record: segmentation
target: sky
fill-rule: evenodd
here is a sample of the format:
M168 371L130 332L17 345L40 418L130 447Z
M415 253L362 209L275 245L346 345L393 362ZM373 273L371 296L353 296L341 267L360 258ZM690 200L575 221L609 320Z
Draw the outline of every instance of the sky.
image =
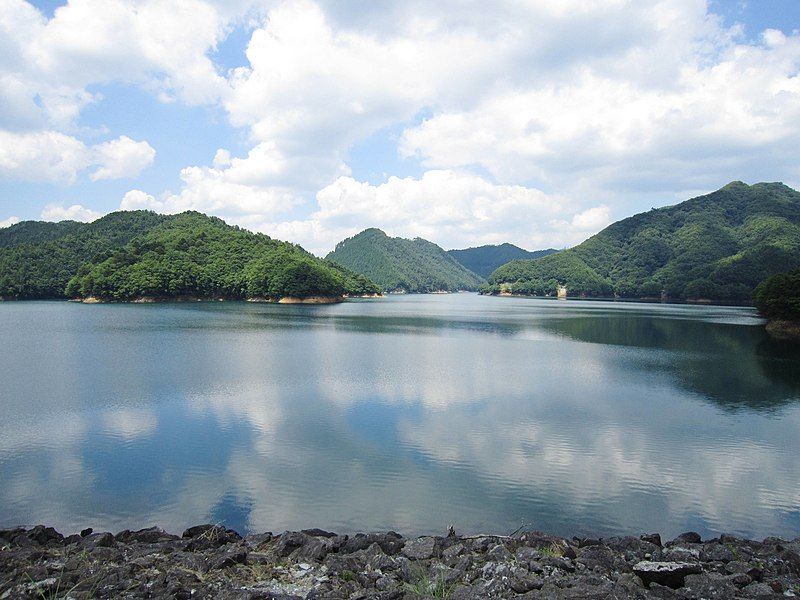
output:
M800 0L500 0L490 3L474 0L212 0L1 0L0 5L0 228L27 219L90 221L115 210L148 209L166 213L197 210L325 255L339 241L371 226L393 235L426 238L448 249L507 242L529 249L573 246L618 219L715 190L732 181L781 181L800 188Z

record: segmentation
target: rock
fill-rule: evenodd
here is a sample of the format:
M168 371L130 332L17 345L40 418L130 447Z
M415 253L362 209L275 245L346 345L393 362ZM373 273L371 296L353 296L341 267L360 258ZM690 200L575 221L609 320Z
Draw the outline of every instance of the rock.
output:
M167 533L163 530L157 527L150 527L152 528L143 529L136 531L132 531L126 530L119 533L115 536L115 540L128 543L129 542L154 543L181 539L177 536Z
M498 562L502 562L507 561L511 558L511 554L505 546L501 544L496 544L492 549L488 551L486 555L488 560L492 560Z
M94 530L90 527L83 529L80 533L80 537L87 537L87 536L92 534Z
M304 559L316 561L322 561L333 548L333 544L329 538L308 537L304 544L295 552L296 559Z
M588 570L597 570L607 573L614 571L630 571L631 567L627 563L621 556L606 546L602 545L591 545L578 548L577 554L577 562L584 565Z
M181 537L188 540L185 548L189 551L200 551L218 548L227 544L238 542L243 538L236 532L218 525L209 524L199 525L200 526L191 527L184 531Z
M431 558L435 555L437 550L436 545L436 540L432 537L421 537L414 540L410 540L406 542L402 549L402 553L407 557L413 560L426 560Z
M328 532L324 530L316 528L306 529L300 530L303 534L314 537L319 537L332 538L337 537L335 533Z
M227 552L215 558L210 565L212 569L224 569L239 564L247 564L247 551L241 548L239 548Z
M730 546L721 543L706 546L700 553L700 557L703 562L717 561L727 563L735 560L738 558L738 554L733 551Z
M701 538L700 534L690 531L681 534L671 541L670 545L690 543L701 543L702 538Z
M28 538L29 539L43 546L55 543L59 544L63 542L64 536L56 531L53 527L46 527L43 525L38 525L26 533Z
M702 569L700 564L672 562L660 562L642 561L633 566L633 571L643 582L646 586L652 583L655 583L675 589L684 585L685 576L701 573Z
M385 533L372 533L366 534L360 533L346 540L340 547L339 551L343 553L351 553L366 549L373 543L377 543L387 555L394 555L399 552L405 543L404 538L398 534L392 531Z
M774 595L775 593L771 587L763 583L754 582L744 587L740 592L747 597L757 598L762 597L769 597Z
M655 533L653 534L649 534L641 535L640 538L641 540L655 545L661 547L662 543L660 534Z
M717 573L704 573L687 575L684 583L685 589L683 594L688 594L693 598L701 598L705 600L717 599L728 600L734 598L738 591L735 585L729 581L723 576Z
M87 547L100 547L98 546L112 547L116 545L115 536L108 532L103 533L99 533L91 534L82 539L82 544Z
M443 550L442 554L442 558L448 563L455 561L455 559L464 553L466 549L463 543L457 543L450 546Z
M279 536L274 548L277 555L281 557L287 557L299 548L300 548L313 539L300 532L291 532L287 531Z

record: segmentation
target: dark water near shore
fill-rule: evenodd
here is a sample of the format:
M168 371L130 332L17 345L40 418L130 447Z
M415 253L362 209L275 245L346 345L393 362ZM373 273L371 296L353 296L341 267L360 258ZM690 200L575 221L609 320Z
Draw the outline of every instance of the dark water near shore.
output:
M564 535L696 531L795 537L800 531L800 350L769 340L752 309L495 298L461 294L395 297L327 306L286 306L233 303L91 306L51 302L0 303L0 526L45 522L69 533L87 526L114 531L158 524L173 532L200 522L221 522L238 530L275 531L317 526L341 532L393 528L405 533L443 532L450 523L461 531L509 533L522 525Z

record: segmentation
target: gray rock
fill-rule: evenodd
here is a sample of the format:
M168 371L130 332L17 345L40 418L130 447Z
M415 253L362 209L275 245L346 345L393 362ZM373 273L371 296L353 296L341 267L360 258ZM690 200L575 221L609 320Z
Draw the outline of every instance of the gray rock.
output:
M463 543L456 543L443 550L442 554L442 558L448 563L452 563L460 556L464 553L466 549Z
M701 573L702 569L700 565L695 563L642 561L633 566L633 571L642 580L645 585L655 583L675 589L683 586L686 576Z
M672 544L697 543L701 543L702 539L699 533L690 531L681 534L669 543Z
M402 553L409 558L413 560L426 560L434 557L437 551L436 544L436 540L432 537L421 537L414 540L410 540L406 542L402 549Z
M697 574L687 575L684 583L685 587L684 594L692 598L707 600L718 599L728 600L735 597L738 591L735 585L729 581L723 576L717 573L705 573Z
M497 544L492 548L488 551L486 555L488 560L492 560L498 562L507 561L511 558L511 554L505 546L501 544Z
M769 597L775 594L771 587L766 584L754 582L748 585L741 590L741 593L747 597L751 597L755 598L762 597Z

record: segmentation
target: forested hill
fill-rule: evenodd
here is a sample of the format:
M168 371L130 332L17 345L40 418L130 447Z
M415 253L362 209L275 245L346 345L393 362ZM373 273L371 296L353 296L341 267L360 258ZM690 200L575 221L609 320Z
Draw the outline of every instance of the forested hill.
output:
M502 266L492 273L484 290L493 293L504 291L516 294L544 295L555 294L558 285L565 285L569 296L644 298L664 296L673 299L701 299L719 302L751 302L754 288L768 276L800 267L800 193L781 183L760 183L751 186L741 182L734 182L711 194L691 199L674 206L656 209L616 222L574 248L535 260L517 260Z
M193 212L176 215L160 215L147 211L119 211L88 224L69 222L54 224L23 222L0 231L0 297L22 299L78 297L93 297L109 300L128 300L144 297L165 299L186 297L235 299L354 295L377 292L378 288L364 277L313 256L298 246L227 225L220 219ZM35 242L40 232L45 241Z
M462 249L455 249L447 251L456 261L474 273L486 278L496 269L506 263L518 259L534 259L558 252L554 249L550 249L535 251L528 251L509 243L505 243L498 245L487 245Z
M366 276L387 291L402 291L416 293L442 291L475 290L484 280L463 266L436 244L419 238L409 239L389 237L379 229L371 228L340 242L327 258Z
M68 221L56 223L24 221L0 230L0 298L45 299L65 297L65 286L81 265L105 259L137 236L145 233L169 218L149 211L122 211L109 214L91 223Z

